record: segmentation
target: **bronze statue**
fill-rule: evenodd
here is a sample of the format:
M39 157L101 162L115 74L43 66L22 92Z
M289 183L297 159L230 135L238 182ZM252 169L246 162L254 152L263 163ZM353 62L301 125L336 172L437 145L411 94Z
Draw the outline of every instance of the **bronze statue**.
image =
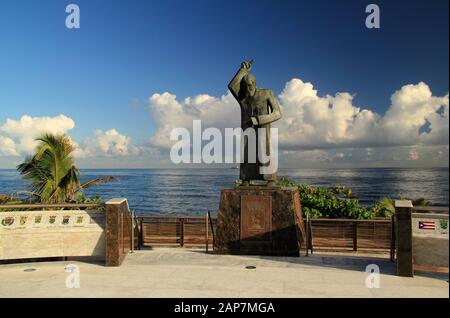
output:
M247 136L244 136L244 160L240 165L240 178L243 182L243 185L248 185L251 180L264 180L268 181L267 186L273 186L276 184L276 173L270 174L261 174L259 169L262 165L258 157L258 149L260 143L258 139L258 128L264 128L266 137L266 147L265 152L266 156L271 156L270 137L270 124L280 119L281 115L279 104L272 90L259 88L256 87L256 78L250 72L253 60L246 62L242 62L240 68L229 84L228 88L239 103L241 110L241 127L244 132L248 128L254 129L256 134L256 162L253 163L248 160L249 145Z

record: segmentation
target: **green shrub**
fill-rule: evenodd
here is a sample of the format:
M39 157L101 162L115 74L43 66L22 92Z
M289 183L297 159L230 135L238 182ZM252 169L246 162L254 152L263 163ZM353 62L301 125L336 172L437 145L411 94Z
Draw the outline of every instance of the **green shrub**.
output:
M351 190L343 187L338 187L331 189L313 187L306 185L298 185L284 177L281 177L278 183L281 186L297 186L300 194L302 209L304 216L308 214L313 218L318 218L322 217L331 218L372 219L375 215L372 210L366 207L360 205L358 200L347 198L353 195ZM346 198L340 198L338 194L345 193Z
M313 218L344 218L357 219L390 218L395 212L394 200L388 197L381 198L371 207L362 206L351 189L340 185L330 189L324 188L318 188L302 184L298 185L284 177L279 178L278 186L295 186L299 189L303 214L306 216L308 214ZM432 204L432 202L423 198L412 200L413 205L427 206Z

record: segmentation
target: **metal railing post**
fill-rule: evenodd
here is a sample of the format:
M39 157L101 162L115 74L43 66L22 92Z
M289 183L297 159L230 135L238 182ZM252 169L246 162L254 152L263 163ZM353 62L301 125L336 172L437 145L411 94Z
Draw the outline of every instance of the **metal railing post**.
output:
M184 219L179 219L180 225L180 246L183 247L184 245Z
M209 209L207 213L210 228L211 230L212 237L212 241L213 249L214 249L215 236L213 223Z
M208 238L209 240L208 233L208 224L209 218L208 220L208 215L209 211L205 216L205 226L206 242L206 253L208 253L208 247L209 249L208 242Z
M355 220L353 223L353 251L357 251L357 223Z
M309 227L310 229L309 220L309 214L307 214L306 221L306 243L305 241L306 249L306 256L309 256L309 249L310 245L309 240Z
M131 234L130 232L131 238L131 253L134 253L134 210L131 214L130 212L130 228Z
M140 237L140 244L139 248L141 248L141 246L144 246L144 231L143 218L140 218L140 233L139 231Z

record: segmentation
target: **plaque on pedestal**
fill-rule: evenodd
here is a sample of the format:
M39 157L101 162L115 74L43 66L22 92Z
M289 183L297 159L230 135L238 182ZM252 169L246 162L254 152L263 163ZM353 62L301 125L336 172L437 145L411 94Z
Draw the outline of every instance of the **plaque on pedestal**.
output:
M241 198L241 222L240 237L241 241L252 242L270 242L271 238L272 222L272 198L268 196L244 195Z

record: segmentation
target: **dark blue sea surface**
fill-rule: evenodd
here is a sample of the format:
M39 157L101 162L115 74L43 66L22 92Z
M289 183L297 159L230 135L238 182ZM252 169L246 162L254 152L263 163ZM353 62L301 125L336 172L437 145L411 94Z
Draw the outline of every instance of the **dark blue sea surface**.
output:
M118 182L106 183L84 191L87 196L101 196L104 201L114 197L127 197L130 207L140 214L187 215L204 215L208 209L213 213L218 209L221 189L234 187L234 181L239 177L239 170L234 169L107 169L88 169L83 171L82 180L86 181L95 178L106 175L113 175L119 178ZM443 168L361 168L359 169L280 169L279 176L284 176L296 182L321 187L333 187L337 185L343 185L351 188L363 205L371 205L381 197L386 196L394 198L402 197L413 198L423 197L432 201L433 204L449 206L449 168ZM7 194L26 189L26 184L20 177L16 170L0 170L0 193Z

